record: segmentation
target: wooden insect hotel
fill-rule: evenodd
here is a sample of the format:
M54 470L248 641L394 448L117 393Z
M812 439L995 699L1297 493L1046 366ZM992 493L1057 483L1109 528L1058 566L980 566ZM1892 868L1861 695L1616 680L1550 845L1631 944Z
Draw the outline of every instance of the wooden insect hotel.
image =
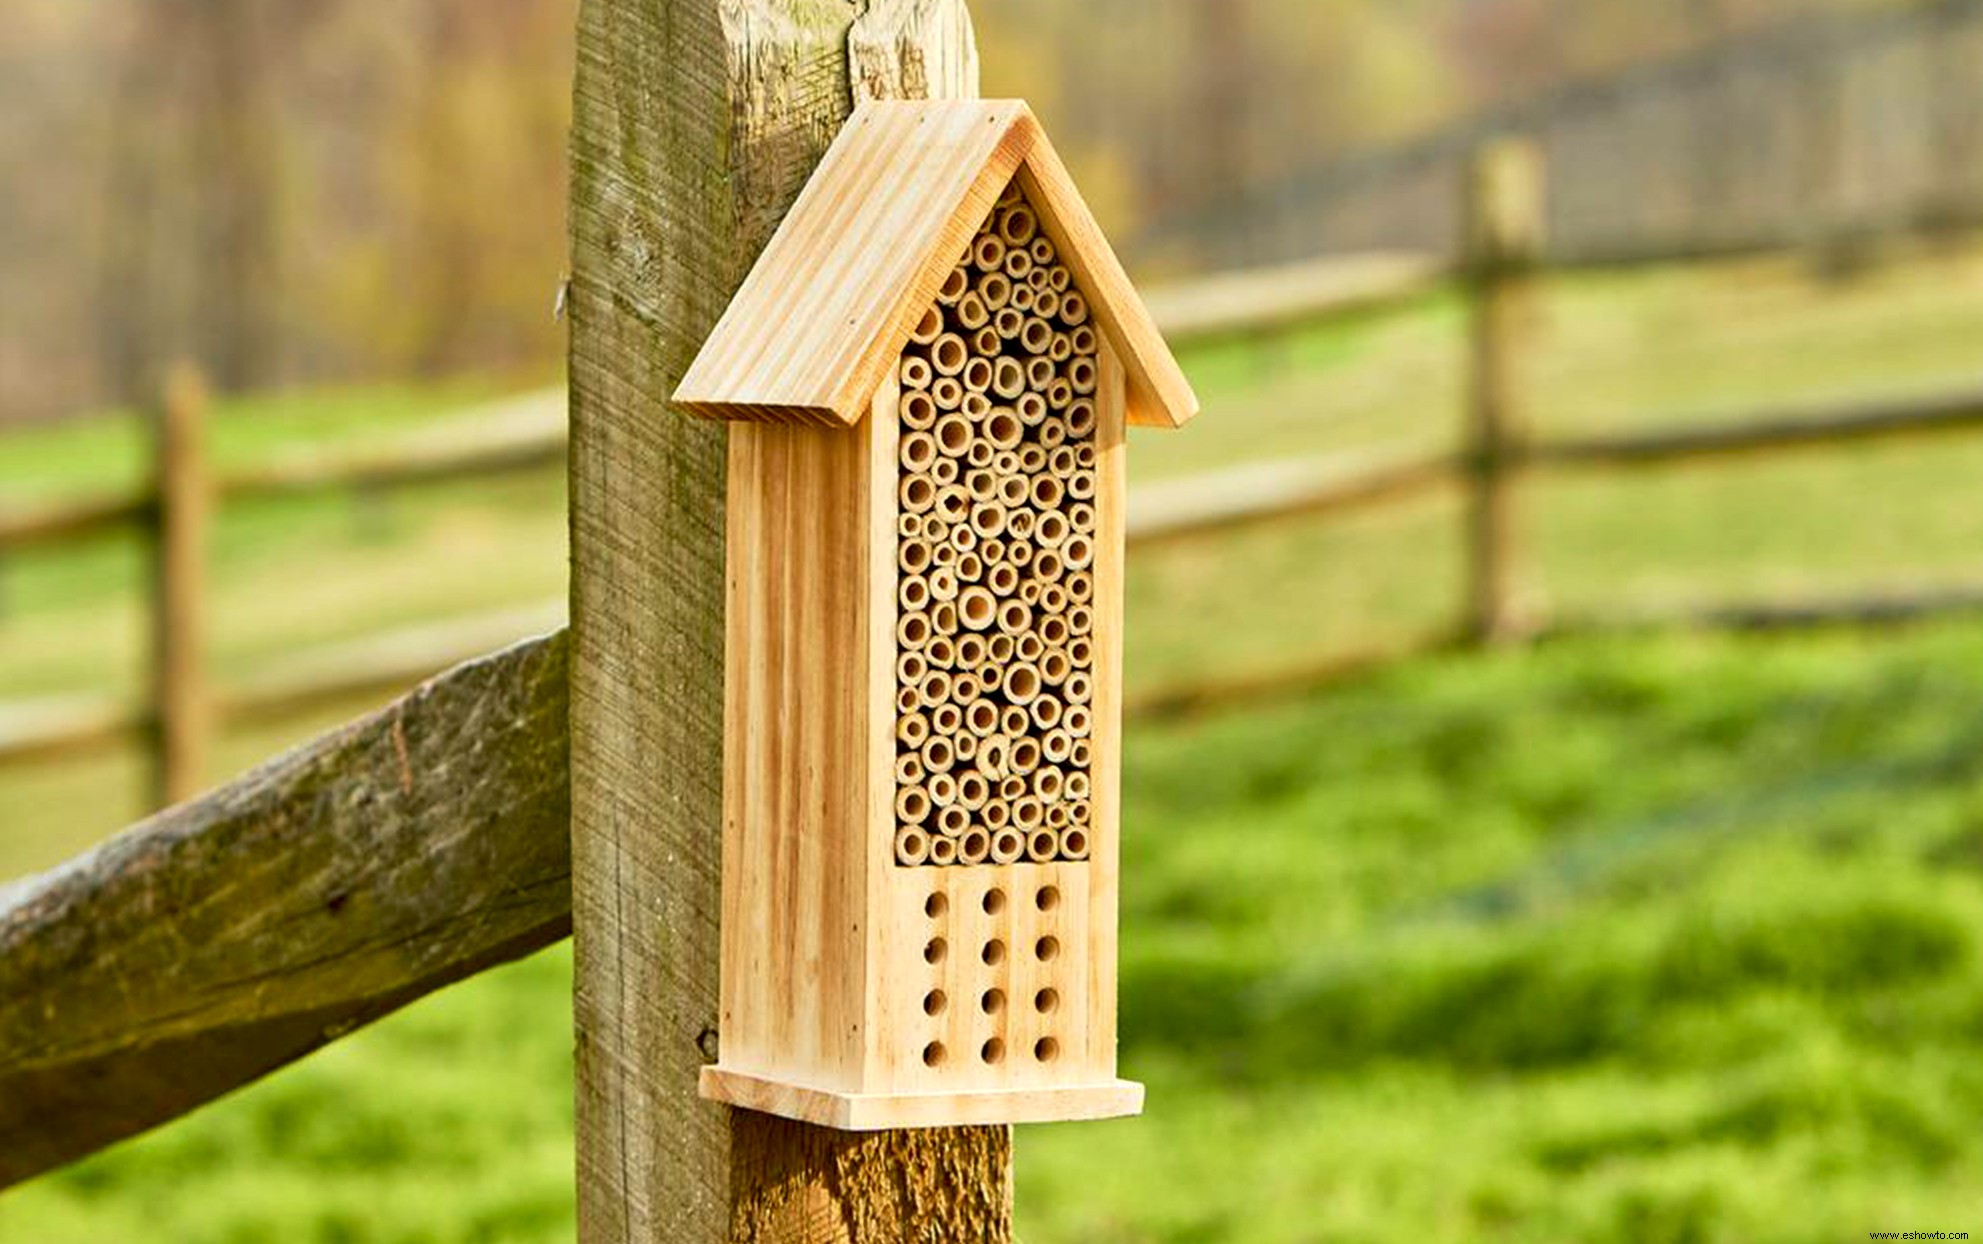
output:
M704 1097L845 1129L1107 1117L1140 1111L1142 1087L1116 1078L1116 991L1125 423L1176 428L1196 413L1196 398L1033 116L1021 101L869 103L851 117L673 394L686 413L729 421L725 766L720 1059L701 1076Z

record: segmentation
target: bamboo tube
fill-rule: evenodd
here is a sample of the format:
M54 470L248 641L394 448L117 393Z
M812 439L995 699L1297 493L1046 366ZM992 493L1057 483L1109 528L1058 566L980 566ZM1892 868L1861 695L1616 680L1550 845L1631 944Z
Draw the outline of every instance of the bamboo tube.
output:
M1057 511L1047 511L1039 514L1035 522L1033 539L1037 544L1049 549L1056 548L1070 535L1070 525L1065 515Z
M980 293L974 290L962 296L956 304L954 315L959 325L965 330L975 330L985 326L989 323L991 312Z
M1093 543L1089 536L1077 533L1070 536L1062 545L1061 556L1067 567L1073 570L1082 570L1091 564L1093 556Z
M924 609L930 602L930 583L925 577L912 576L903 578L898 588L898 598L902 608L913 611Z
M1075 394L1085 395L1092 394L1096 388L1098 372L1094 360L1087 356L1070 359L1065 372Z
M1019 508L1012 510L1007 529L1011 535L1023 539L1029 537L1034 530L1038 515L1030 509ZM1016 503L1011 496L1011 488L1016 486L1021 494L1027 493L1024 479L1008 476L1001 483L1001 499L1009 505L1023 504L1023 494Z
M939 836L929 841L929 863L938 866L949 866L955 864L957 859L957 847L954 839Z
M1085 300L1078 291L1069 290L1060 296L1060 321L1071 328L1078 327L1086 323L1088 319L1088 308Z
M988 828L994 832L1010 824L1011 811L1009 802L1000 796L988 799L981 813L981 818Z
M920 749L930 736L930 724L927 717L920 713L908 713L898 717L896 725L896 736L899 742L912 749Z
M1044 803L1036 796L1028 794L1012 801L1013 826L1028 833L1044 825Z
M935 512L940 519L954 527L968 517L970 501L968 490L960 485L952 484L938 489L934 505Z
M957 606L960 621L971 630L982 631L991 626L997 617L997 602L991 593L982 588L973 587L961 593Z
M971 264L982 273L998 270L1002 265L1007 248L1005 241L995 233L981 233L974 239L970 251Z
M1010 763L1013 774L1023 776L1031 773L1037 768L1041 760L1040 745L1036 739L1026 735L1014 739L1011 749ZM925 755L925 764L929 760ZM1024 711L1020 710L1023 717Z
M934 774L947 774L958 759L958 747L941 734L934 734L922 742L922 748L917 748L922 759L922 767Z
M1070 331L1070 340L1076 356L1092 357L1096 354L1098 346L1098 336L1093 326L1089 325L1074 326Z
M972 441L972 421L961 415L944 415L936 424L934 436L938 450L954 458L969 448Z
M1085 615L1087 607L1083 606L1069 610L1066 617L1073 637L1067 644L1070 659L1074 661L1077 670L1092 670L1092 643L1086 636L1085 625L1091 620Z
M1014 399L1025 393L1026 381L1024 365L1015 359L1001 357L993 362L992 391L1002 398Z
M923 517L920 513L904 512L897 515L897 534L900 539L920 538L923 533Z
M1056 858L1058 851L1058 836L1051 828L1043 827L1032 832L1027 839L1027 860L1036 863L1050 863Z
M998 865L1014 864L1025 856L1025 836L1016 829L1009 828L993 834L990 855L991 862Z
M1045 732L1041 736L1042 756L1050 764L1060 764L1067 760L1072 748L1072 739L1065 729L1056 728Z
M1062 445L1049 452L1048 463L1049 472L1056 478L1064 481L1073 475L1077 468L1077 456L1072 446Z
M1028 706L1030 714L1036 727L1042 731L1050 730L1061 722L1063 714L1063 705L1057 697L1043 694L1034 697ZM941 728L936 716L940 709L932 712L932 723L934 728Z
M956 704L946 702L933 705L929 713L933 739L943 739L952 750L950 754L954 758L955 737L961 727L962 711ZM925 754L925 763L929 764L929 756Z
M990 836L985 830L973 828L963 831L959 841L958 859L965 865L976 865L984 863L988 859L990 848Z
M920 824L928 818L934 801L928 789L920 785L902 787L897 792L895 800L895 811L898 821L910 824Z
M964 857L966 845L961 839L970 832L970 816L963 808L955 806L938 811L935 821L937 831L942 837L959 841L959 852L960 858Z
M1058 510L1066 494L1066 485L1052 474L1042 474L1032 481L1031 495L1032 503L1041 512Z
M1001 493L1010 493L1017 498L1014 504L1023 504L1028 493L1025 480L1020 475L1020 458L1016 448L999 449L994 458L993 468L1002 478ZM1016 410L1012 417L1017 421ZM1023 422L1020 433L1023 438ZM1016 491L1011 487L1016 482Z
M982 685L989 686L996 686L1002 679L1003 666L988 659L977 670Z
M896 836L895 845L896 856L900 864L908 866L920 866L929 859L930 840L924 832L914 827L902 827Z
M976 330L971 339L971 344L978 354L986 357L987 361L993 356L997 355L1002 348L1003 340L994 328L988 325Z
M1017 590L1020 579L1018 568L1006 561L990 568L986 581L987 587L995 594L1002 597L1012 596Z
M949 700L951 692L951 679L948 673L940 669L934 669L926 673L922 681L918 686L918 690L925 703L934 706L940 705ZM953 733L939 725L937 730L941 733Z
M984 393L967 390L959 409L963 415L974 422L982 421L990 413L992 406L989 396Z
M983 579L984 567L981 550L977 553L961 556L954 571L956 581L952 586L960 590L963 583L978 583Z
M1039 426L1038 439L1043 448L1051 450L1061 447L1066 441L1067 435L1066 420L1050 412L1049 417Z
M1088 705L1092 696L1092 679L1090 674L1084 671L1074 670L1066 678L1062 692L1064 698L1072 705Z
M1035 581L1029 580L1022 582L1017 598L1034 607L1038 605L1042 585Z
M1093 470L1097 465L1098 460L1096 448L1092 443L1084 443L1076 447L1077 459L1077 465L1084 470Z
M1000 629L1008 634L1017 635L1027 630L1031 626L1032 611L1023 601L1008 599L999 604L997 610L997 623Z
M908 471L921 473L928 470L937 457L937 445L934 437L929 432L915 431L902 436L899 447L899 456L902 466Z
M1001 665L1010 661L1014 653L1014 641L1010 635L999 634L989 637L989 644L991 659Z
M928 346L942 333L944 317L940 309L934 305L927 308L910 333L910 341L917 345Z
M1058 836L1058 831L1065 829L1071 824L1072 820L1067 802L1063 802L1049 805L1046 812L1046 829L1054 831L1056 843Z
M957 779L954 774L942 773L931 776L926 786L926 796L928 803L940 808L951 806L957 801ZM906 818L921 822L922 817Z
M901 416L904 426L917 431L933 426L938 413L933 398L926 391L912 391L903 395L900 404Z
M939 375L955 375L960 371L969 355L968 348L962 336L953 332L947 332L940 335L930 348L931 363Z
M1026 663L1012 665L1007 669L1002 689L1007 699L1015 704L1025 704L1039 694L1041 686L1039 671L1036 666Z
M1067 405L1067 424L1069 437L1078 441L1092 436L1096 426L1096 410L1093 400L1086 398L1078 398Z
M1024 348L1035 354L1043 353L1050 345L1053 329L1047 321L1036 316L1029 316L1021 330L1019 341ZM938 359L936 363L939 371L943 370L942 362ZM940 350L942 346L941 338L934 349Z
M1023 569L1030 564L1036 554L1036 550L1031 541L1016 539L1008 544L1005 560L1016 568ZM1020 511L1025 514L1032 511Z
M966 474L964 484L974 503L974 508L968 521L975 527L978 515L985 505L992 503L997 494L998 476L989 468L972 470Z
M1049 290L1053 289L1053 274L1050 268L1037 265L1027 278L1027 285L1036 292Z
M981 699L973 703L965 714L965 727L982 741L996 735L999 722L999 707L990 701Z
M1016 340L1023 330L1025 319L1024 313L1009 304L1005 307L1000 309L993 316L992 327L1002 340ZM1017 295L1019 290L1014 290L1012 294Z
M1072 662L1064 650L1058 647L1049 647L1041 655L1038 662L1042 681L1051 686L1061 686L1067 682L1072 672ZM1061 622L1064 630L1064 619L1048 618L1043 621Z
M941 457L931 470L931 477L940 489L956 483L960 470L957 460Z
M1043 805L1049 805L1059 802L1063 795L1063 775L1057 767L1047 766L1036 771L1033 776L1032 790ZM1043 743L1043 755L1046 750Z
M933 638L954 636L958 629L958 608L955 602L940 602L930 610L931 627L934 633ZM945 661L946 666L950 663Z
M955 735L952 740L959 762L968 763L975 758L979 741L978 737L967 732Z
M989 389L992 375L992 365L989 359L982 357L972 357L966 363L959 377L965 391L982 393Z
M982 690L979 679L969 667L960 667L959 671L952 675L952 688L951 699L965 711L967 723L971 704L980 697Z
M1072 738L1080 739L1088 737L1091 731L1092 717L1089 709L1084 706L1077 705L1066 708L1062 718L1064 727Z
M1031 314L1039 291L1028 283L1013 287L1008 304L1009 308L1023 314ZM1023 325L1020 331L1023 333Z
M1067 608L1067 601L1064 587L1057 582L1045 582L1041 584L1040 598L1037 606L1045 613L1059 614Z
M1057 580L1062 572L1063 564L1062 555L1057 548L1043 548L1038 551L1033 560L1032 571L1035 580L1041 583L1043 592L1047 585Z
M1033 239L1029 247L1030 252L1036 264L1045 267L1050 267L1057 262L1057 254L1053 242L1042 233Z
M974 771L962 775L958 781L957 804L968 811L977 811L983 808L990 798L990 786L986 777L981 773Z
M930 391L930 395L939 412L953 412L959 409L966 392L961 380L955 376L938 376L932 384Z
M1009 766L1011 741L1009 737L1001 734L994 734L981 738L976 771L983 773L990 781L996 782L1006 776Z
M923 539L911 539L898 542L898 566L904 572L910 574L920 574L929 568L933 551L930 543Z
M992 313L1007 305L1013 288L1012 283L1002 272L986 273L978 283L977 292L985 307Z
M1092 467L1077 467L1076 472L1067 479L1067 487L1069 498L1079 502L1091 501L1095 494L1096 484L1095 474Z
M1050 359L1035 356L1026 362L1027 383L1029 388L1043 395L1057 375L1055 367Z
M1064 364L1072 358L1074 353L1071 341L1071 337L1063 333L1056 333L1048 348L1047 357L1057 364Z
M951 669L954 665L954 642L949 636L941 634L933 634L923 650L933 668Z
M1029 729L1029 718L1025 710L1018 706L1005 706L1001 711L1000 731L1010 742L1010 747L1016 748L1025 731ZM1008 769L1011 763L1011 753L1008 749Z
M925 776L919 756L913 753L906 753L897 756L895 762L895 775L898 785L914 785L920 783Z
M1086 803L1092 795L1092 780L1084 767L1068 774L1066 778L1067 796L1070 802ZM1086 824L1085 808L1082 821ZM1087 736L1074 736L1078 739L1085 739Z
M1020 449L1020 462L1022 471L1030 475L1038 475L1044 471L1047 463L1047 450L1036 444L1025 444ZM1029 394L1026 396L1038 398L1036 394ZM1022 410L1022 422L1026 416ZM1042 410L1044 413L1044 404L1042 399Z
M923 654L914 651L899 654L896 664L896 674L898 682L911 685L918 684L928 668L927 661Z
M1035 265L1029 250L1014 248L1007 251L1002 267L1004 274L1016 281L1024 281Z
M961 263L947 275L937 294L937 300L941 305L952 305L968 290L970 282L970 269Z
M1034 287L1033 306L1033 313L1050 321L1056 314L1060 304L1060 295L1050 288ZM1065 334L1055 333L1053 338L1058 341Z
M973 511L971 521L972 528L983 539L994 537L1004 532L1006 525L1006 510L992 499L996 496L997 479L987 472L988 485L987 494Z
M1076 571L1066 577L1065 581L1070 601L1075 604L1091 604L1093 597L1093 572L1085 569Z
M1027 779L1023 774L1011 773L1001 780L998 787L999 797L1009 804L1013 800L1024 797L1027 789Z
M1045 388L1045 395L1049 405L1055 409L1065 409L1071 402L1074 392L1070 381L1064 377L1057 377Z
M1018 636L1015 646L1015 655L1020 662L1028 664L1036 664L1044 654L1045 644L1035 629Z
M1037 231L1037 220L1031 209L1022 202L1000 210L997 216L997 235L1007 244L1015 246L1030 244Z
M996 451L986 440L974 439L966 454L966 461L972 466L982 470L990 467L995 459Z
M1089 851L1087 831L1080 826L1072 825L1060 834L1060 855L1069 860L1077 861L1086 859Z
M1076 739L1070 754L1070 762L1079 768L1086 769L1092 762L1092 744L1090 739Z
M930 598L937 603L954 600L960 590L958 569L951 567L938 567L929 572L927 576Z
M924 515L924 529L920 538L928 542L933 548L947 543L950 525L933 514Z
M1029 427L1038 426L1047 416L1048 410L1045 400L1040 394L1033 392L1023 392L1014 403L1014 408L1023 424ZM1028 448L1037 448L1037 446L1026 446L1021 449L1022 457L1021 461L1022 469L1028 469L1025 464L1024 451Z
M952 529L948 547L952 549L956 555L956 560L960 560L963 556L972 554L978 543L976 532L966 524L958 524ZM954 561L952 567L954 572Z
M927 389L934 375L933 367L926 357L909 355L902 359L899 377L904 392Z
M995 208L1001 211L1024 202L1023 192L1017 180L1008 182L995 201Z
M898 714L906 714L914 712L922 706L921 694L914 685L904 685L898 687L895 701Z
M912 649L920 648L927 642L931 633L930 620L927 614L922 612L916 612L903 615L898 621L897 630L897 641L902 647Z
M1091 503L1081 502L1069 507L1067 511L1069 520L1075 533L1093 535L1095 522L1095 510Z
M1010 450L1019 444L1024 434L1024 429L1015 411L1008 407L995 407L985 420L984 431L989 442L997 449Z
M898 496L902 508L910 513L904 517L918 517L935 503L937 490L933 480L928 475L910 475L902 478L898 487ZM923 543L916 536L904 533L903 546L913 543Z
M958 637L955 644L957 660L960 667L975 668L983 664L986 658L988 646L985 635L976 633L967 633Z

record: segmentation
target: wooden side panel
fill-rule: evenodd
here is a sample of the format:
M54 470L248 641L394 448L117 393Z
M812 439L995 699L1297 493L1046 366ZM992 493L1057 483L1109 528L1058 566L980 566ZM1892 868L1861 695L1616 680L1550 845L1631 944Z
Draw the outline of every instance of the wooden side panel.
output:
M729 463L724 870L721 1061L725 1068L776 1075L824 1087L852 1087L860 1061L867 896L865 886L871 767L868 644L871 619L869 497L871 439L884 420L849 429L742 424L731 433Z
M1127 484L1125 431L1127 386L1123 363L1106 339L1099 351L1100 375L1097 390L1097 519L1094 602L1095 690L1093 702L1093 840L1087 919L1091 947L1087 1062L1112 1074L1116 1066L1119 874L1121 831L1121 769Z
M1042 225L1087 298L1105 339L1115 346L1128 379L1126 419L1130 424L1176 429L1200 411L1196 395L1049 140L1042 132L1031 145L1015 177L1027 199L1040 209Z

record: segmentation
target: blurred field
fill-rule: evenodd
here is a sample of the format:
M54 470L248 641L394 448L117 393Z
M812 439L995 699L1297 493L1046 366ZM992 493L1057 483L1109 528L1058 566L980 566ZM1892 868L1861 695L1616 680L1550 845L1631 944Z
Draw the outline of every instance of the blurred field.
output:
M1983 1197L1982 1067L1983 625L1954 623L1904 632L1773 641L1675 636L1556 644L1530 654L1418 662L1331 692L1202 723L1132 730L1127 775L1123 1065L1152 1089L1145 1121L1023 1131L1019 1196L1026 1240L1813 1240L1877 1229L1963 1229ZM457 988L179 1126L0 1199L0 1240L552 1240L570 1236L568 958L562 950ZM1983 261L1925 252L1849 284L1820 281L1794 265L1565 281L1550 296L1538 418L1547 431L1664 425L1766 402L1919 392L1982 380ZM1535 492L1542 594L1566 610L1613 610L1723 598L1983 578L1982 440L1948 439L1616 480L1551 482ZM277 667L294 646L563 593L563 483L549 475L500 484L245 508L224 516L215 549L214 658L225 679ZM1449 501L1340 524L1300 523L1150 552L1132 564L1130 678L1138 687L1275 666L1441 619L1457 588ZM1208 413L1186 433L1136 439L1132 475L1141 482L1264 457L1446 439L1458 423L1458 310L1439 301L1285 339L1206 350L1188 360ZM139 678L138 558L116 543L0 565L0 699L86 688L130 692ZM112 757L0 774L0 878L50 862L135 814L136 765ZM297 440L364 443L481 396L474 391L331 395L226 409L216 452L239 464ZM133 480L143 460L129 429L102 424L8 437L0 454L0 492L46 497ZM230 772L344 714L231 737L215 768Z

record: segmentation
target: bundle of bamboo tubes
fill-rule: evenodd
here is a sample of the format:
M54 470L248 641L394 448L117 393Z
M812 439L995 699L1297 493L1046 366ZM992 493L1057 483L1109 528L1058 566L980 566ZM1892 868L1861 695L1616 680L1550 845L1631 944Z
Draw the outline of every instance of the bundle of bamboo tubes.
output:
M1000 864L1084 859L1090 846L1093 555L1095 544L1097 338L1085 302L1017 186L1007 188L914 331L900 363L900 401L895 852L901 865Z

